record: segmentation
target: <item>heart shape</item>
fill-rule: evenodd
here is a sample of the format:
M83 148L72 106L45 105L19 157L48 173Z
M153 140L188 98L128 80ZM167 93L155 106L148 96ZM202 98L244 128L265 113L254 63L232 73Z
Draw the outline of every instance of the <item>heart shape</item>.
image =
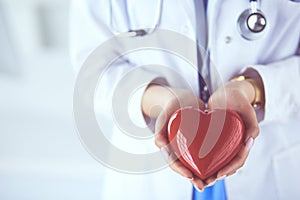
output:
M238 152L243 142L244 130L244 123L238 114L234 111L217 109L209 112L205 112L201 110L189 107L177 110L170 118L168 126L168 138L173 151L180 161L196 175L204 180L214 174L231 161Z

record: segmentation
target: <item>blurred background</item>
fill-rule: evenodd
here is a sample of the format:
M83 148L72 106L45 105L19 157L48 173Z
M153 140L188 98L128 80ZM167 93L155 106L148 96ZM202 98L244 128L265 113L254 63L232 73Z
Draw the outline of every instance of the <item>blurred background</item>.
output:
M74 73L69 60L68 49L68 40L69 0L0 0L0 129L0 199L5 200L66 199L98 199L101 185L101 165L92 158L85 150L81 144L74 127L72 112L72 97L74 77Z

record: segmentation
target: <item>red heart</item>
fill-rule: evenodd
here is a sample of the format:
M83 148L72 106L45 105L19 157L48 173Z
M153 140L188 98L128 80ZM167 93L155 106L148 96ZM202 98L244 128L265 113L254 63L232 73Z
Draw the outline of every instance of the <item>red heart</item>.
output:
M218 109L210 112L204 112L198 109L189 107L177 110L170 118L168 126L168 137L172 148L176 155L184 165L192 171L196 175L202 179L205 179L214 174L232 160L239 150L243 142L244 128L243 122L239 115L235 111Z

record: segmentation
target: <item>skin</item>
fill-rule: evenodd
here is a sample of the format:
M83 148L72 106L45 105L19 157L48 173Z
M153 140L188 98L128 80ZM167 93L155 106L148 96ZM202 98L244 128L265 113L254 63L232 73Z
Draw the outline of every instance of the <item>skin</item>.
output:
M168 118L178 109L182 107L190 106L204 110L205 104L195 95L191 92L187 90L151 84L145 91L142 101L142 107L143 113L149 117L156 119L155 130L156 137L155 139L155 143L168 157L169 166L177 173L189 179L196 188L201 191L208 185L213 185L216 181L233 174L244 165L254 141L254 139L259 135L258 120L257 122L255 111L251 104L255 97L255 90L252 84L245 80L241 81L228 82L214 92L209 99L208 106L209 110L220 108L225 108L233 110L239 113L245 124L245 133L246 135L244 144L232 161L214 175L204 180L197 177L177 159L168 146L167 129Z

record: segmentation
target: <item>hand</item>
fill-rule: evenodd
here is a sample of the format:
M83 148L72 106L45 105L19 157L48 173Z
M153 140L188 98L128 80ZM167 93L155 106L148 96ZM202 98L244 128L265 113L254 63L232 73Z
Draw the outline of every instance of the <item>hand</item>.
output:
M171 150L169 146L169 141L167 135L167 128L169 119L174 112L180 108L190 106L197 108L204 109L204 103L195 95L191 92L187 90L174 88L165 87L157 85L151 85L145 92L143 97L143 101L142 105L144 114L148 116L156 119L155 130L156 136L155 141L156 145L160 148L162 153L167 157L168 162L171 169L183 176L191 180L191 181L199 190L203 190L206 184L199 178L193 175L193 173L180 162L175 155Z
M255 139L259 133L258 122L256 118L256 114L254 109L251 104L255 97L255 92L254 88L250 82L244 80L240 81L229 82L224 85L217 90L210 98L208 104L209 109L218 109L216 108L225 109L230 109L237 112L241 117L244 123L245 127L245 137L244 144L241 148L237 155L234 157L232 161L223 168L215 175L207 179L206 182L209 186L215 183L215 181L227 176L234 174L237 170L243 166L246 160Z

